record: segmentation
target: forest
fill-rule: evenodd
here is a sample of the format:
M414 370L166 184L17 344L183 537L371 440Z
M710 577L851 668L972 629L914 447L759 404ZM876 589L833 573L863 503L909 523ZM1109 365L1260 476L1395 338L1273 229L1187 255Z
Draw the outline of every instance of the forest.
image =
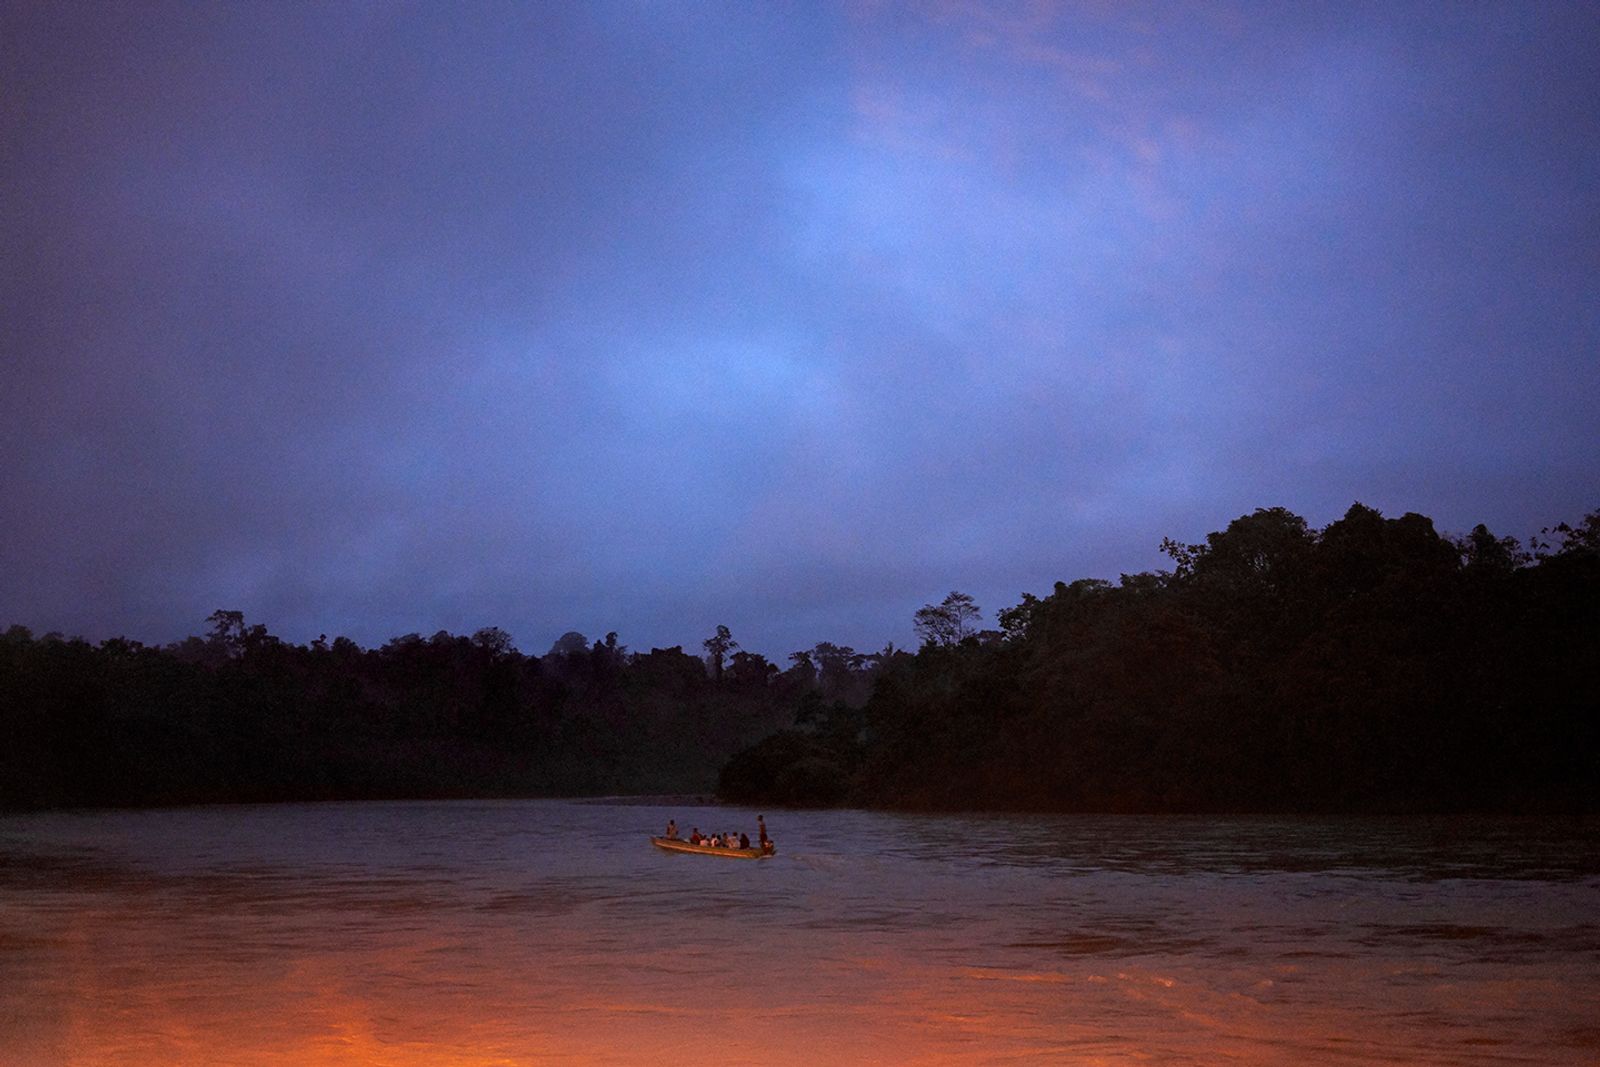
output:
M1545 531L1526 546L1479 526L1462 538L1446 538L1417 513L1390 519L1358 503L1321 531L1282 507L1259 509L1197 543L1163 542L1172 570L1061 583L998 614L998 630L977 629L977 606L959 592L916 613L921 650L886 662L863 709L839 707L740 753L722 772L722 793L737 800L950 810L990 809L1115 812L1295 812L1318 813L1564 812L1600 810L1600 511Z
M340 799L578 795L710 792L731 754L807 716L806 708L825 701L865 702L872 658L826 643L796 654L783 672L759 654L742 650L725 626L705 640L703 657L676 647L636 653L619 644L615 632L595 642L569 631L543 656L523 654L495 627L466 636L408 634L369 650L344 637L298 645L283 641L236 611L218 610L203 635L158 648L120 637L97 644L11 625L0 641L0 809Z
M369 650L344 637L295 646L229 609L213 613L206 634L161 647L117 637L97 644L13 625L0 636L0 809L418 797L550 796L710 792L734 802L917 809L1142 812L1313 812L1596 811L1600 764L1600 511L1522 543L1478 527L1465 537L1447 538L1420 514L1391 519L1360 504L1320 531L1284 508L1261 508L1197 543L1163 542L1171 570L1057 583L1047 596L1027 594L984 629L980 607L958 591L914 613L921 648L867 653L825 642L772 663L719 626L694 655L679 647L632 653L617 638L564 634L544 656L521 653L502 630L403 636Z

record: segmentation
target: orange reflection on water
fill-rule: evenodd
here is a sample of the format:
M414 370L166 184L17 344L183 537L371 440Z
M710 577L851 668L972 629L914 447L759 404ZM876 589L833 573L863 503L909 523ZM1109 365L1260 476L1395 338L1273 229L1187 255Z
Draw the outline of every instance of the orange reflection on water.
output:
M1312 1063L1595 1065L1600 1059L1600 979L1593 958L1592 885L1469 896L1465 890L1400 888L1430 910L1445 903L1480 926L1426 926L1426 911L1398 926L1382 907L1354 920L1355 894L1266 893L1250 878L1208 885L1209 898L1149 880L1035 889L1033 909L1001 879L958 908L933 890L903 912L877 914L888 889L830 874L812 876L799 866L759 870L798 903L788 910L749 908L762 883L719 881L696 866L550 876L555 889L535 889L521 876L495 883L465 864L448 879L369 866L353 875L336 866L314 885L251 867L217 879L121 876L107 883L0 895L0 1065L7 1067L345 1067L527 1067L531 1065L937 1065L1025 1063L1298 1065ZM1155 914L1176 930L1163 941L1127 932ZM1512 929L1536 899L1542 926ZM1464 952L1480 928L1511 931ZM583 907L567 906L574 886L584 887ZM929 910L957 921L922 920ZM972 883L950 879L947 894Z
M1428 1022L1480 1013L1588 1009L1557 1000L1563 989L1559 976L1443 974L1396 960L1377 970L1349 961L1277 967L1269 977L1249 968L1109 968L1091 961L1050 971L934 964L881 942L855 956L845 935L790 937L705 966L685 966L675 951L647 950L610 963L597 958L580 937L557 950L547 935L532 955L509 927L470 920L412 925L340 939L332 930L316 945L284 936L255 936L227 949L205 927L227 920L138 910L71 916L36 945L56 958L54 980L0 993L7 1019L23 1024L0 1039L0 1063L25 1065L316 1067L359 1064L392 1067L522 1067L533 1064L771 1065L1022 1063L1127 1064L1152 1062L1287 1065L1337 1058L1347 1062L1459 1063ZM1541 1063L1593 1062L1592 1049L1550 1047ZM1457 1032L1451 1044L1460 1052L1474 1036ZM1565 991L1594 989L1575 974ZM1375 1011L1374 986L1382 988L1385 1011ZM1475 1040L1496 1041L1492 1022Z

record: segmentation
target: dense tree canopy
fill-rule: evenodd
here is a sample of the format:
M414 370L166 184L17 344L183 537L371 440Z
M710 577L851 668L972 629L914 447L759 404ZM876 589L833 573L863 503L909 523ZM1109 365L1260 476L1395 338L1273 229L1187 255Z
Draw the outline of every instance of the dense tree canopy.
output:
M119 638L96 645L51 634L39 639L19 625L0 636L0 806L129 805L212 801L429 796L534 795L709 791L729 754L791 723L822 692L815 671L781 672L756 653L736 652L719 682L714 665L674 647L631 655L614 632L592 643L581 633L565 633L542 658L522 655L503 631L490 627L468 636L407 634L369 651L342 637L301 646L287 644L233 610L212 614L206 634L160 649ZM868 682L838 684L865 697Z
M742 754L723 772L724 791L749 800L794 801L813 783L812 801L937 808L991 807L1112 811L1340 811L1593 810L1600 774L1600 514L1546 531L1529 550L1480 526L1452 541L1415 513L1391 520L1359 503L1322 531L1282 508L1259 509L1195 544L1165 541L1173 571L1067 582L1000 612L997 641L968 634L954 641L932 605L916 613L923 649L886 663L853 731L809 709L795 736Z
M120 637L97 645L13 626L0 636L0 807L412 796L555 795L719 790L726 798L770 803L1117 811L1346 811L1595 810L1600 780L1600 512L1548 529L1525 546L1480 526L1453 540L1419 514L1390 519L1359 503L1321 531L1283 508L1258 509L1197 543L1163 542L1174 570L1059 583L998 613L998 630L978 631L978 606L961 592L915 613L922 648L865 654L827 641L789 654L784 670L717 627L700 658L677 647L632 653L611 632L598 641L570 631L543 656L526 656L493 626L467 636L406 634L370 651L343 637L293 646L228 609L209 616L207 634L157 649Z

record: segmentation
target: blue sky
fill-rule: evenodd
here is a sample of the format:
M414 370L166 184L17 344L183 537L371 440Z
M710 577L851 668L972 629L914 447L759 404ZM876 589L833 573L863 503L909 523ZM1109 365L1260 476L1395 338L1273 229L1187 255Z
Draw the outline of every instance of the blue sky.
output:
M868 648L910 643L914 609L961 588L991 613L1055 582L1159 567L1162 536L1194 541L1256 507L1282 505L1323 526L1354 502L1519 536L1600 507L1600 9L1584 4L888 4L43 5L3 3L4 181L0 430L0 624L166 642L223 606L294 640L344 633L369 646L402 633L500 626L533 653L571 629L641 647L697 644L720 623L774 659L823 639Z

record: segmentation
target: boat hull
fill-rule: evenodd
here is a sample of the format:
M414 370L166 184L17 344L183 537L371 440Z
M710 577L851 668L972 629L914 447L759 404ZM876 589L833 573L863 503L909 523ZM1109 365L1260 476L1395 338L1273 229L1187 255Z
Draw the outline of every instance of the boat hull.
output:
M659 837L652 836L650 840L656 847L669 851L719 856L724 858L747 859L766 859L775 854L775 850L764 852L758 848L730 848L707 845L697 845L683 839Z

